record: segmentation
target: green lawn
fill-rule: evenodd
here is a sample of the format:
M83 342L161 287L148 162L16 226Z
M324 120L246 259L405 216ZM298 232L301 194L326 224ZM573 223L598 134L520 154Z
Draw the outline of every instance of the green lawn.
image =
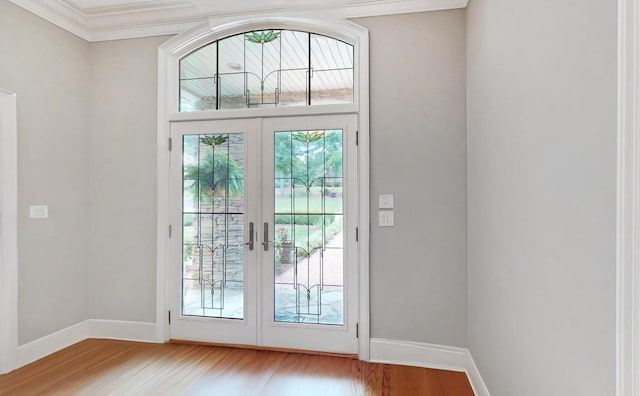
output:
M298 255L301 259L305 253L311 254L314 250L323 247L323 234L321 226L308 225L295 225L295 247L298 248ZM332 223L325 224L325 241L326 243L342 230L343 226L342 216L336 216ZM276 265L279 265L279 258L281 243L278 238L277 230L284 228L290 242L292 241L291 224L276 224L276 242L275 247L276 261Z
M333 198L325 197L324 204L324 210L322 210L322 201L319 194L313 194L308 201L306 194L296 194L294 211L292 217L292 202L289 197L281 198L276 196L275 204L276 218L276 240L279 241L284 230L289 241L293 240L295 232L295 245L306 250L322 247L323 237L323 216L324 220L325 243L342 230L342 197ZM312 214L325 212L325 216ZM311 213L307 217L306 213Z
M323 224L325 235L325 242L329 240L342 230L343 226L342 205L342 198L325 197L324 204L324 211L322 209L322 201L319 194L312 194L309 200L309 212L307 212L307 199L306 194L297 194L295 205L295 211L292 215L291 206L291 199L276 197L275 203L276 219L274 238L276 242L276 262L279 258L278 248L280 245L282 232L286 233L288 241L293 241L295 232L295 245L300 248L311 250L322 247L323 239ZM184 244L194 243L196 230L192 225L194 221L194 215L185 213ZM315 214L325 212L325 215ZM299 250L299 254L304 253Z
M295 202L293 207L296 213L315 213L342 214L343 210L342 205L342 198L332 198L326 197L324 201L324 212L322 209L322 202L319 196L311 196L308 201L306 196L296 196ZM292 213L292 200L286 196L285 198L279 197L276 193L275 206L275 213Z

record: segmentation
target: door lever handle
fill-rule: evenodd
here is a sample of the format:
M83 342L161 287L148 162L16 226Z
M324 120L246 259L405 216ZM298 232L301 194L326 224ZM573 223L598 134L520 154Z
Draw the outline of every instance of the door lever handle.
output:
M249 224L249 241L244 244L247 245L248 245L250 251L252 251L254 248L254 224L255 223L251 222Z
M264 251L268 251L269 249L269 240L268 235L269 223L265 221L263 231L263 236L264 240L262 243Z

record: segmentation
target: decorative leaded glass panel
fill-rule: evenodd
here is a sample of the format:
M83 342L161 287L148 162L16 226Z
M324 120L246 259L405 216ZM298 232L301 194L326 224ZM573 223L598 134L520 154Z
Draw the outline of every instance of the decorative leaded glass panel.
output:
M189 54L180 61L180 111L293 106L317 104L346 103L353 102L354 67L353 58L353 46L333 38L305 32L273 29L253 31L221 39Z
M183 140L183 284L183 295L182 311L183 315L240 319L244 318L244 249L243 240L244 230L244 135L240 133L221 133L201 135L184 135Z
M275 133L274 222L276 228L274 256L275 292L275 322L286 322L342 325L344 321L343 210L343 151L343 130L308 130L304 131L284 131Z

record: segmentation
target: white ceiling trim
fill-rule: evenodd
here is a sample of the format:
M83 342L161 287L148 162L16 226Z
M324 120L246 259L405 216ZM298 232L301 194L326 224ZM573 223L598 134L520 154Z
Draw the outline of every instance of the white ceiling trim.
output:
M10 0L11 2L52 23L84 39L88 38L82 14L67 6L61 3L51 1L49 2L42 2L31 0Z
M121 4L107 6L87 7L83 7L80 0L59 0L78 10L83 14L89 16L96 15L100 16L117 14L141 12L147 12L151 10L169 10L195 8L188 1L165 0L140 2L123 1Z
M118 4L95 7L82 7L72 0L9 0L13 3L90 42L175 34L181 33L207 21L214 25L239 19L253 18L261 15L270 16L291 16L349 18L374 16L465 8L469 0L298 0L292 2L281 0L269 0L240 2L236 0L194 0L190 1L176 0L118 2Z
M334 1L326 0L315 4L308 3L303 5L259 10L219 12L213 15L208 12L210 25L213 26L239 19L252 18L258 16L285 16L308 17L324 17L333 19L340 18L352 18L378 16L420 12L435 11L466 8L470 0L360 0ZM338 1L343 5L335 5Z

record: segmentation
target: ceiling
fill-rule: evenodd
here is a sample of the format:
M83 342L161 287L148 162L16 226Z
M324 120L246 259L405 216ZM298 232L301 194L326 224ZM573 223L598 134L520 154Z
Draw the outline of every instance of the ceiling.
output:
M271 16L290 15L310 17L315 16L349 18L452 9L467 7L468 0L154 0L9 0L13 3L88 41L100 41L180 33L208 21L214 24L245 18L267 15Z

